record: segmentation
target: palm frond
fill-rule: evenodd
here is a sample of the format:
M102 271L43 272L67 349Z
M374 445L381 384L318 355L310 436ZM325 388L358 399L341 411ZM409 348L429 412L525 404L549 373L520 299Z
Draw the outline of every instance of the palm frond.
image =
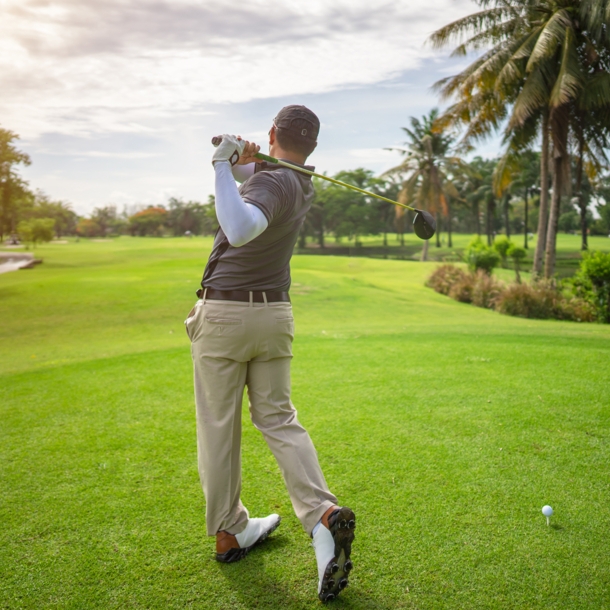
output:
M500 71L497 77L495 86L497 90L511 86L525 77L525 66L522 65L524 61L530 54L535 45L541 29L537 27L534 31L519 39L519 45L517 49L513 54L506 62L504 66Z
M597 109L610 107L610 73L604 72L599 72L588 79L586 85L583 90L579 100L580 107L584 110L592 111Z
M549 87L539 66L534 71L529 74L515 102L511 118L509 122L509 129L513 129L522 125L533 114L537 112L548 104L549 96Z
M583 85L583 79L579 63L579 59L575 44L575 34L572 28L568 27L565 32L560 68L558 76L550 96L550 103L552 107L557 107L576 99Z
M436 31L430 36L429 40L433 48L438 49L453 41L459 42L464 38L470 34L491 28L502 22L510 13L505 7L495 7L497 8L487 9L457 20L443 27Z
M561 47L564 40L566 29L572 25L569 15L566 10L562 9L555 12L542 29L532 51L526 68L527 72L531 72L539 61L553 57Z
M477 51L482 48L486 48L490 45L508 39L520 27L521 20L514 18L504 22L496 24L482 31L478 32L457 46L451 53L451 57L465 56L472 51Z

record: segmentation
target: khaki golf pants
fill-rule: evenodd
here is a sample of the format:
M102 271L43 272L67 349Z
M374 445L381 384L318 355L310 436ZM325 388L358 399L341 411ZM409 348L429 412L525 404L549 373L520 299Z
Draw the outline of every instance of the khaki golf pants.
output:
M245 529L249 514L241 501L241 415L244 386L248 389L250 416L255 427L262 433L282 472L296 514L309 535L326 510L337 503L336 497L330 493L319 464L316 451L308 434L298 421L296 411L290 399L290 370L294 324L290 302L247 303L204 299L198 301L185 322L187 333L191 341L197 419L198 469L206 501L206 520L208 536L223 530L235 535Z

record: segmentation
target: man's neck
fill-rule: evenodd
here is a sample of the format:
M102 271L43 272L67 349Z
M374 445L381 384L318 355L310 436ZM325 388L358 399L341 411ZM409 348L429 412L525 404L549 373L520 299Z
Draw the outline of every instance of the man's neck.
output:
M282 159L296 164L304 165L307 158L302 155L291 151L286 151L276 144L270 145L270 155L278 159Z

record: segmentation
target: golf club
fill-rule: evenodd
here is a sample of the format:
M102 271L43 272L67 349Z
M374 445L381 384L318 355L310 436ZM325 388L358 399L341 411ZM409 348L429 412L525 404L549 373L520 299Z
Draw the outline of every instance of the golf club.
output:
M420 210L374 193L324 175L311 171L290 163L261 153L253 155L258 159L292 169L296 171L322 179L338 185L410 210L416 212L413 222L414 230L416 234L420 239L427 240L434 236L436 227L436 222L433 216L428 212L424 210ZM216 148L222 141L222 136L216 136L212 138L212 143Z

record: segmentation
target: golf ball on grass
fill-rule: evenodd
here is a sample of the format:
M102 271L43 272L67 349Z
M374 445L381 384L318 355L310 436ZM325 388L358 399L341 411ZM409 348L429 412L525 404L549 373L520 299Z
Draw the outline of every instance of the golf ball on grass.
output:
M543 506L542 511L542 512L544 516L545 516L547 521L547 525L550 525L550 518L553 514L553 510L551 506L547 505Z

